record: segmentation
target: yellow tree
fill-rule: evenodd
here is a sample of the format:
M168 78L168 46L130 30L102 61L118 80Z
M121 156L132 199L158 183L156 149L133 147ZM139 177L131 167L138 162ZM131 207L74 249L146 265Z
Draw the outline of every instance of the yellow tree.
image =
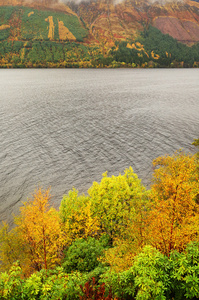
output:
M112 268L118 271L122 271L131 266L135 255L145 243L147 231L145 224L146 216L148 212L149 203L148 202L148 194L137 175L134 173L131 167L125 170L123 176L121 173L117 176L108 177L106 172L103 177L100 183L94 182L92 186L88 191L91 198L91 208L94 213L99 219L102 230L109 236L114 247L107 250L106 252L104 261L110 264Z
M123 175L119 174L118 176L107 177L107 173L103 174L103 177L100 183L94 182L92 186L88 191L91 198L91 207L94 214L96 216L99 218L101 227L104 231L107 234L113 239L116 237L121 237L123 233L127 234L126 229L128 226L136 223L136 227L139 223L134 221L139 219L142 223L140 214L138 218L138 215L143 209L146 204L145 193L145 189L141 183L141 181L135 173L131 167L128 169L126 169Z
M60 262L61 254L62 249L66 241L63 236L61 229L60 222L60 218L58 212L54 208L50 207L49 203L50 195L49 189L45 190L39 188L33 196L33 198L26 202L20 210L20 216L15 218L15 222L17 226L17 233L20 237L23 242L25 255L25 260L20 263L29 266L29 272L42 269L42 268L47 269L51 268Z
M89 197L84 195L78 195L78 190L74 189L68 192L68 194L64 196L61 202L60 209L59 207L63 230L71 242L79 238L86 238L89 236L96 236L100 234L100 230L99 225L98 218L93 216L91 209L91 202Z
M187 244L192 240L198 239L199 229L199 206L195 200L199 190L198 174L196 171L197 166L195 156L185 154L182 152L177 152L172 156L168 156L160 157L154 160L153 165L158 168L154 171L153 180L151 191L153 203L153 208L148 219L149 229L149 239L150 243L165 254L168 256L171 250L176 249L181 252Z

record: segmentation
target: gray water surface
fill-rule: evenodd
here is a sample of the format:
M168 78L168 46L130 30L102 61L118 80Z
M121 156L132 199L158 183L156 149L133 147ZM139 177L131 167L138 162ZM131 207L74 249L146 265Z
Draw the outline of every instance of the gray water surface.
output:
M10 220L12 213L17 213L21 201L25 201L38 186L51 187L52 199L55 207L59 207L62 197L66 193L74 186L81 192L87 192L93 181L100 181L102 172L108 171L109 175L123 173L124 169L132 166L145 185L149 186L152 173L152 160L160 155L171 154L176 150L182 148L186 151L194 152L194 148L191 144L194 138L199 138L199 69L102 69L98 70L86 69L65 69L55 70L40 69L26 70L0 70L0 220Z

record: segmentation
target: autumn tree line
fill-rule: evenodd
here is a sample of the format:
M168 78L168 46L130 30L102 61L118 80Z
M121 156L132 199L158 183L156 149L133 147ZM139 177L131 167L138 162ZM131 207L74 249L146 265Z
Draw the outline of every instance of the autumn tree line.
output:
M103 174L101 182L94 182L88 191L87 195L81 194L74 188L64 195L58 210L50 205L50 189L38 188L30 199L21 206L19 215L14 217L14 226L10 229L7 223L3 223L0 230L0 299L36 299L99 300L126 300L130 299L143 300L162 300L199 299L199 152L193 155L179 151L171 155L159 157L153 161L154 172L150 189L146 189L131 167L125 170L123 174L109 177L107 173ZM199 148L199 139L192 143Z
M170 36L162 34L157 28L150 26L147 30L141 33L139 37L135 40L117 41L111 46L105 43L97 44L89 44L81 42L61 41L52 41L47 38L42 40L38 38L36 39L31 38L18 40L9 40L3 35L4 31L0 31L0 68L118 68L122 67L131 68L158 68L162 67L169 68L181 67L186 68L199 68L199 42L191 47L178 42Z

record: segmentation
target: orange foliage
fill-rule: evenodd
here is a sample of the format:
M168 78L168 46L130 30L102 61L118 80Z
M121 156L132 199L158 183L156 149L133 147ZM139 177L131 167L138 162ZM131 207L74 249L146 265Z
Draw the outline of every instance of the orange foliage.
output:
M29 17L34 14L33 10L32 12L28 13L28 17Z
M153 161L154 166L159 166L159 168L154 171L154 183L152 186L152 192L153 208L148 219L149 229L149 240L152 245L167 255L169 255L170 251L174 249L182 251L189 242L198 239L199 227L199 206L195 200L199 192L199 188L198 175L196 171L196 161L194 156L186 155L181 152L171 156L160 157Z
M35 270L39 270L43 268L47 269L52 267L57 264L60 260L60 253L65 242L62 235L59 216L58 212L54 208L49 208L49 204L50 194L49 189L43 191L40 187L33 196L33 199L23 204L25 205L20 209L21 212L20 217L16 218L15 222L18 226L17 230L25 246L25 258L26 262L25 263L29 268L29 273Z
M119 239L114 243L114 247L109 249L105 251L105 253L104 257L99 260L103 262L103 263L107 263L110 267L110 270L113 271L118 272L122 272L129 269L133 264L135 255L135 249L134 249L132 244L132 240L125 240Z
M2 30L10 28L10 25L1 25L0 28L0 30Z
M161 57L159 55L154 53L154 51L152 51L151 54L152 58L157 60L158 59ZM168 56L167 55L167 57L168 57Z

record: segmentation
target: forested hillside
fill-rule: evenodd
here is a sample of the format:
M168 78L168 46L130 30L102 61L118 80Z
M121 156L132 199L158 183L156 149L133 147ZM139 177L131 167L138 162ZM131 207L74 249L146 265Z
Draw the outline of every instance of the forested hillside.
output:
M122 67L199 67L199 5L197 1L173 2L162 4L157 2L151 3L144 0L139 2L127 0L117 3L110 1L101 0L81 2L69 2L65 4L57 1L16 1L12 0L6 1L0 0L0 67Z

